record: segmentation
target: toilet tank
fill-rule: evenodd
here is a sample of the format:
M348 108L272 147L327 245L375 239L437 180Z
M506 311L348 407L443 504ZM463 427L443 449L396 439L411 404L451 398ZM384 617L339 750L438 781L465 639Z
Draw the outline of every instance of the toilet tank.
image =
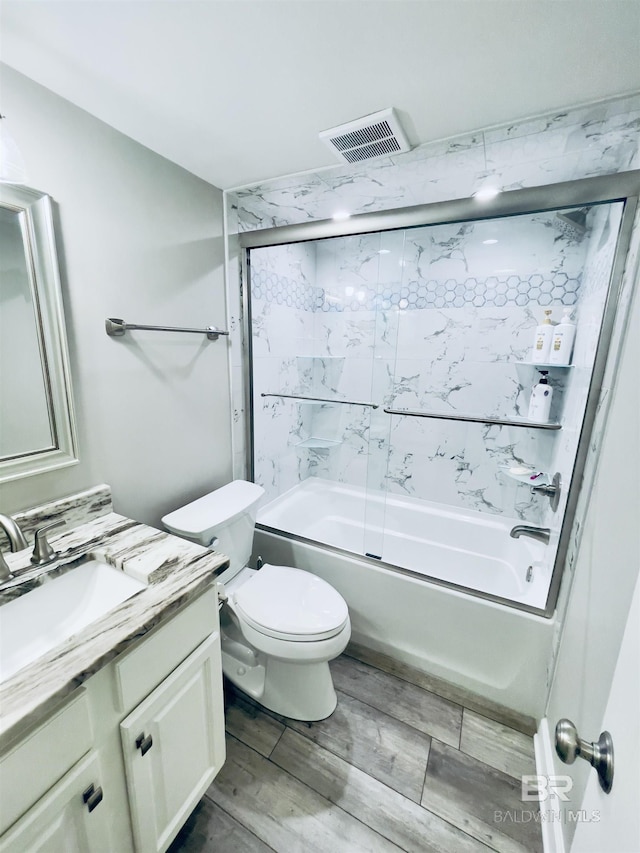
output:
M163 517L162 522L168 531L208 547L214 539L218 540L215 545L215 550L226 554L230 559L230 568L238 571L246 565L251 555L255 524L259 502L264 494L264 488L246 481L236 480L186 505Z

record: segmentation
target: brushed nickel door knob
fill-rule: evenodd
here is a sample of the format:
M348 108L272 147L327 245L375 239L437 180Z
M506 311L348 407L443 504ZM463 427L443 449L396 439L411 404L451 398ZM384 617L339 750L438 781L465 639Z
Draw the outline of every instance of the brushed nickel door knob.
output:
M614 772L614 760L613 743L610 733L606 731L601 733L597 743L590 743L580 738L573 722L565 718L556 723L555 736L556 753L565 764L572 764L578 756L589 762L594 768L598 774L600 786L607 794L611 791Z

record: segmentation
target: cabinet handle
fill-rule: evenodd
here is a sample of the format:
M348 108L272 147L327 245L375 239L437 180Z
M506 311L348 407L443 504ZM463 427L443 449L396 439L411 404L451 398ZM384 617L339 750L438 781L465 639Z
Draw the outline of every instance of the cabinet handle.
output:
M136 748L140 749L142 757L147 753L153 744L152 736L150 735L145 736L144 732L137 737L135 742Z
M92 783L83 793L83 801L87 806L89 812L92 812L103 799L103 791L101 787L95 788Z

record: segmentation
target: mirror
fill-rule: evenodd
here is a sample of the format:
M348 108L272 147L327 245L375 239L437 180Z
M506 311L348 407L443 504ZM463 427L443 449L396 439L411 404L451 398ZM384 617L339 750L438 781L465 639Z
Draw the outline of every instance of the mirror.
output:
M0 483L77 463L77 442L71 390L69 364L50 197L45 194L20 186L0 183Z

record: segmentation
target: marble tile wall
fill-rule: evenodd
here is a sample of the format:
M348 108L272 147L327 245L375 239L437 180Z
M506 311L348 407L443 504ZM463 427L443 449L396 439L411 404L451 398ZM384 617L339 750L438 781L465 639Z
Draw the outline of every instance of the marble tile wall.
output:
M501 513L541 525L548 502L504 474L503 468L524 463L544 471L571 470L586 394L584 381L574 394L569 425L562 398L570 372L559 369L550 372L555 392L552 419L561 419L573 439L562 444L567 453L559 461L557 436L544 431L395 416L363 406L325 406L259 397L262 391L374 402L390 408L506 417L527 415L530 389L538 374L527 366L534 330L549 305L559 321L561 307L581 299L581 276L588 245L598 244L599 269L610 260L617 228L605 220L584 232L552 215L541 214L504 220L335 239L306 244L304 281L289 278L291 246L252 251L252 291L254 295L254 358L257 478L272 498L311 475L469 509ZM597 324L579 335L580 342L590 339L597 328L608 277L601 272L590 286L600 307L593 315ZM425 288L433 281L445 296L435 303ZM605 229L613 241L606 253L601 245Z
M594 206L588 214L587 221L591 234L585 260L580 291L580 299L575 311L576 331L572 361L573 368L566 373L562 409L563 431L556 437L550 471L559 472L564 486L559 507L554 514L548 505L545 510L543 523L555 530L559 529L565 507L584 416L584 404L590 385L609 283L612 271L623 208L622 203Z
M311 333L315 272L315 250L309 244L267 248L254 253L251 266L252 298L251 302L254 394L254 419L256 481L266 487L269 498L275 497L307 477L310 461L296 447L304 439L301 407L288 399L273 397L261 397L262 393L299 393L306 386L304 364L297 359L297 355L306 353Z

